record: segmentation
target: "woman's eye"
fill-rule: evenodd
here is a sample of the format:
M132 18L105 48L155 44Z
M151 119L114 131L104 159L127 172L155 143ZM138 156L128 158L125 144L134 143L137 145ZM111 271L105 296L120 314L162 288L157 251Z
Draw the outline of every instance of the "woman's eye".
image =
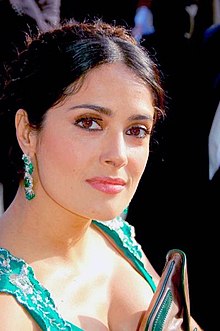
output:
M80 127L86 130L100 130L102 129L99 123L97 122L101 120L99 120L89 117L83 117L85 118L81 118L75 121L75 125Z
M138 138L145 138L146 136L151 134L151 130L146 128L147 127L134 126L127 130L127 134L130 135L134 136Z

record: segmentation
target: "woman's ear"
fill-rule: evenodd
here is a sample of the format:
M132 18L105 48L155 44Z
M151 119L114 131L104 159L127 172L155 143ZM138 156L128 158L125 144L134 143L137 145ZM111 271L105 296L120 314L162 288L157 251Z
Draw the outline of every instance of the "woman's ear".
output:
M36 135L33 128L31 128L28 118L27 112L23 109L19 109L16 114L15 116L15 120L16 134L19 145L23 152L31 157L33 156L35 152L36 142Z

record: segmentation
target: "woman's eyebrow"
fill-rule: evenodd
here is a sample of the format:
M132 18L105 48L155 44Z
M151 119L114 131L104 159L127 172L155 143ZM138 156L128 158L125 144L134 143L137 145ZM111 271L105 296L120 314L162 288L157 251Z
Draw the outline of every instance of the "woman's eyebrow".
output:
M79 108L85 108L93 110L108 116L112 116L112 111L108 108L104 108L104 107L92 104L82 104L74 106L73 106L68 110L71 110Z
M73 106L68 110L71 110L81 108L85 109L85 108L93 110L108 116L112 116L113 113L111 109L104 107L92 104L81 104L79 105ZM149 114L139 114L137 115L133 115L128 118L129 121L148 120L154 121L153 120L153 116Z
M149 120L153 121L153 116L149 114L150 115L146 114L147 115L143 114L145 115L141 114L137 114L139 115L133 115L128 118L129 120L134 121L145 120Z

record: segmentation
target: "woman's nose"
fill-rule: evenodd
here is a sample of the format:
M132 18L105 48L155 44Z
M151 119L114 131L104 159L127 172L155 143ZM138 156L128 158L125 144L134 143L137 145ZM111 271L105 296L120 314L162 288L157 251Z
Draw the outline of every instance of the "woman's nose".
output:
M127 150L127 146L123 134L119 134L115 135L112 135L107 138L107 137L100 155L101 163L107 165L105 164L111 165L115 167L120 168L127 165L128 159Z

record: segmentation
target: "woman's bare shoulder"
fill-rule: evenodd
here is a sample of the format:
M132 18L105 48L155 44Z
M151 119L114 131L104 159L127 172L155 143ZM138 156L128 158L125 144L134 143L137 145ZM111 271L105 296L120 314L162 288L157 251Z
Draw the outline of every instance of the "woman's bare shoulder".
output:
M37 329L33 320L31 317L25 310L16 300L12 295L9 295L5 293L0 293L0 312L1 310L0 319L0 331L11 330L34 331L32 330L37 331Z

